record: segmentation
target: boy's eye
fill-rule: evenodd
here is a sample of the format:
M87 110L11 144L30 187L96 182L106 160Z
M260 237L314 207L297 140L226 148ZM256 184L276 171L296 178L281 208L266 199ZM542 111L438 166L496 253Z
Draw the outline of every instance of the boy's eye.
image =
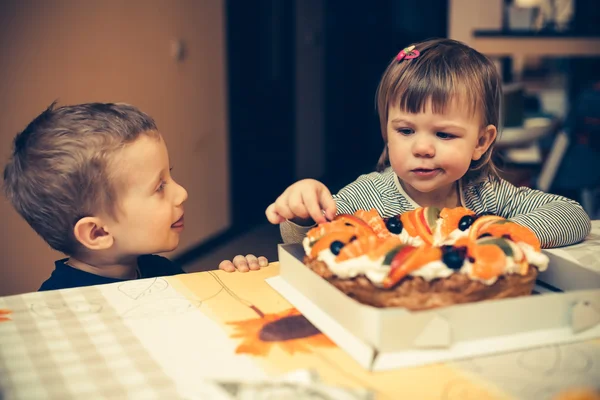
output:
M159 186L158 187L156 191L158 192L162 192L164 190L166 183L165 181L161 181Z
M441 132L437 132L437 136L442 139L450 139L455 137L455 136L449 133Z

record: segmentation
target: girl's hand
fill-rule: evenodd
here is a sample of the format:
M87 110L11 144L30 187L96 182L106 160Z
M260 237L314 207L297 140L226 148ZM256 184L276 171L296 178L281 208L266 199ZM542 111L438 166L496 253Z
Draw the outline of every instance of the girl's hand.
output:
M266 213L267 219L273 224L278 224L286 220L290 220L301 225L312 225L312 223L322 223L333 219L337 212L336 204L328 188L322 183L313 179L305 179L295 183L290 186L278 197L276 201L267 208Z
M250 270L260 270L261 267L266 267L268 264L268 259L262 256L258 257L251 254L246 255L248 256L239 255L235 256L232 261L227 260L223 260L219 265L219 269L228 272L235 272L236 270L240 272L247 272Z

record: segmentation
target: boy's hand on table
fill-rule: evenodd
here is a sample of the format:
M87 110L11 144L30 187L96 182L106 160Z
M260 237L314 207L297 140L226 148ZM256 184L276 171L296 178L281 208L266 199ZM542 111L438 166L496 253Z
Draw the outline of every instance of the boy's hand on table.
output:
M258 257L251 254L246 255L248 256L239 255L235 256L232 261L228 260L223 260L219 265L219 269L228 272L235 272L236 270L240 272L247 272L251 270L260 270L261 267L266 267L268 264L268 259L262 256Z

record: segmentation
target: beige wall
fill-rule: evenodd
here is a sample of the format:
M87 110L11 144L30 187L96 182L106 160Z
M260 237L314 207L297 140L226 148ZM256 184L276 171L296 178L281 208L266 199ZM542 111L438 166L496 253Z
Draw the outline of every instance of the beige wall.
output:
M68 0L58 1L20 0L0 2L0 152L3 164L9 154L12 137L56 98L62 104L93 101L122 101L134 104L154 116L167 141L176 179L188 189L189 195L186 211L186 229L179 252L229 227L228 168L223 0L127 1L88 1ZM53 261L62 255L50 250L1 197L0 218L3 222L0 253L0 295L4 295L36 290L53 269ZM187 46L187 58L178 63L171 55L170 42L181 38Z
M478 29L500 29L502 25L502 7L504 0L450 0L449 5L448 36L449 38L461 41L470 44L473 30Z

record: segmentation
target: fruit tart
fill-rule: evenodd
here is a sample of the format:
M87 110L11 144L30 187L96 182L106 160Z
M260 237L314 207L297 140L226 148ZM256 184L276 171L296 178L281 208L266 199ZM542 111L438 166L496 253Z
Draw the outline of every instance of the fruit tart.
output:
M438 209L434 207L423 207L389 218L382 218L376 210L359 210L354 215L340 214L334 220L320 224L309 231L303 243L305 254L304 262L311 269L347 295L362 303L378 307L401 307L412 310L422 310L478 301L527 295L531 294L538 272L547 269L548 259L540 250L540 242L530 229L495 215L478 215L463 207Z

